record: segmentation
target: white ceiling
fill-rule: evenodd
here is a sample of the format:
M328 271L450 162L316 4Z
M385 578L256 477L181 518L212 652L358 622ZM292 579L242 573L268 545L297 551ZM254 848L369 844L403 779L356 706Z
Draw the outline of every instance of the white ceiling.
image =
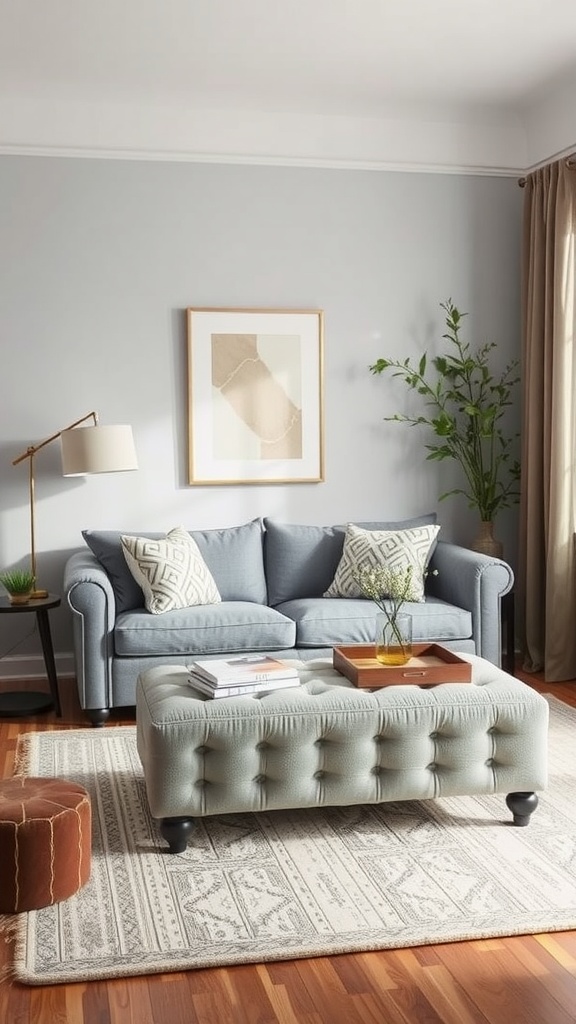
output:
M576 140L576 10L573 0L262 0L0 0L0 152L27 151L191 159L234 159L480 170L486 173L515 173L572 147Z

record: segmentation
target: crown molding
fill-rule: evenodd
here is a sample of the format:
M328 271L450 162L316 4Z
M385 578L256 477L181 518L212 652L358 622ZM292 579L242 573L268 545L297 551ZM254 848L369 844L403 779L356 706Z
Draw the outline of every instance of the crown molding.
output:
M52 156L107 159L206 162L372 170L512 176L524 173L527 163L526 134L520 121L514 115L451 119L446 114L441 118L367 118L326 115L200 109L146 105L12 97L10 101L0 99L0 153L7 155Z
M12 156L59 157L67 158L136 161L177 162L295 167L327 169L344 169L393 172L516 177L528 173L525 169L518 167L492 167L484 165L428 164L421 162L404 163L388 161L341 160L313 158L297 158L221 153L198 154L194 153L125 150L83 149L68 147L14 146L0 144L0 155Z

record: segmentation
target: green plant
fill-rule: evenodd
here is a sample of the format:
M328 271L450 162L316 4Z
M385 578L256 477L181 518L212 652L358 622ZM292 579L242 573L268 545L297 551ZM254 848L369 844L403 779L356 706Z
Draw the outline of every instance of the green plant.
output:
M517 503L519 498L520 463L511 455L510 444L519 434L509 436L504 432L502 420L507 407L511 406L514 389L519 382L519 360L512 360L498 377L490 369L490 354L496 343L487 343L474 351L460 337L461 321L464 316L449 299L440 305L445 311L447 332L442 337L452 345L451 351L430 360L437 376L433 382L428 379L428 358L425 352L415 367L408 357L404 362L381 358L368 368L374 375L390 370L422 398L431 413L414 416L395 414L384 419L426 426L440 439L438 443L426 444L429 460L455 459L460 465L466 478L466 488L455 488L440 495L440 501L453 494L464 494L470 507L478 510L481 520L492 521L499 510Z
M33 589L35 581L33 574L25 570L12 570L0 573L0 582L10 594L18 595L27 594Z

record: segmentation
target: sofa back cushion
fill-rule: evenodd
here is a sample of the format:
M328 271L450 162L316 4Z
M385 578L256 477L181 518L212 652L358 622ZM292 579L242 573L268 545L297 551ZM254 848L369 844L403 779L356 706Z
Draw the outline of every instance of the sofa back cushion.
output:
M210 571L223 601L244 601L266 604L267 594L263 553L263 527L261 519L257 519L241 526L210 530L189 531ZM166 533L145 531L136 533L128 531L82 530L84 539L109 576L114 591L118 613L144 606L144 594L130 572L123 553L121 536L145 536L151 539L162 539Z
M311 526L279 523L271 518L264 518L265 535L264 554L269 604L273 606L298 598L321 597L332 583L343 552L346 525L326 526ZM429 513L421 516L394 522L359 522L354 524L366 530L398 530L427 525L436 524L436 513Z

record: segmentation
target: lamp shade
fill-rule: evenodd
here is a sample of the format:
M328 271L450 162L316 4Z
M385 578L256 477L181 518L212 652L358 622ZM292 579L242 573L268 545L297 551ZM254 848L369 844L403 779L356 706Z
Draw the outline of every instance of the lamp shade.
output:
M134 470L138 468L132 429L129 425L97 425L64 430L60 433L63 476L69 476Z

